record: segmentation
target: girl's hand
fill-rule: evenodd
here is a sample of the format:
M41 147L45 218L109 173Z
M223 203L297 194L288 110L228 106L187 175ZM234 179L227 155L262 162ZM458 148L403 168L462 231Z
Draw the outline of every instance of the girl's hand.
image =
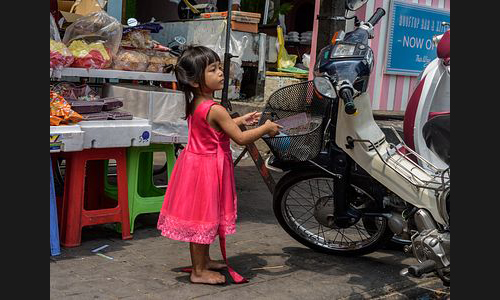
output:
M254 111L255 112L248 113L242 116L242 124L248 126L256 125L258 122L262 113Z
M269 120L266 120L264 126L266 126L268 130L268 134L270 137L274 137L275 135L279 134L279 129L280 129L284 128L280 125Z

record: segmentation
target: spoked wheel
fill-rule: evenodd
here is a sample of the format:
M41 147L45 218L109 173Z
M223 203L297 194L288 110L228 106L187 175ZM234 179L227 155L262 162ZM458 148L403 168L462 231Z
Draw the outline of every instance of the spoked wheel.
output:
M347 228L337 228L332 221L334 205L333 190L334 179L328 174L319 170L308 170L299 172L290 172L281 179L276 188L273 201L274 212L280 224L290 236L309 248L329 254L342 255L360 255L369 253L378 249L393 236L386 219L382 217L363 217L356 223ZM350 206L362 211L375 211L376 203L373 197L358 187L352 186L354 195L349 202Z

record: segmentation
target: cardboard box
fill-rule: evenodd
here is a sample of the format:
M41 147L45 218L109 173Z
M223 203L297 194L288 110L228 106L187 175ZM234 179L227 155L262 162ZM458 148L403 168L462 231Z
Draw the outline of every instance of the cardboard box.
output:
M239 11L232 11L232 20L231 24L232 30L245 32L258 33L258 24L260 21L260 13L254 13ZM204 13L199 16L202 18L208 19L227 18L227 11L222 12Z
M61 13L66 21L66 22L71 23L75 21L83 16L90 14L90 13L102 10L102 8L97 0L92 0L70 1L66 1L58 0L58 8Z
M240 11L232 11L232 17L237 16L253 18L261 19L261 14L259 13L255 13ZM199 15L203 18L220 17L227 17L228 12L227 11L223 11L224 12L201 13L203 14Z
M231 30L247 32L254 33L258 33L258 24L256 23L244 23L235 21L231 21Z

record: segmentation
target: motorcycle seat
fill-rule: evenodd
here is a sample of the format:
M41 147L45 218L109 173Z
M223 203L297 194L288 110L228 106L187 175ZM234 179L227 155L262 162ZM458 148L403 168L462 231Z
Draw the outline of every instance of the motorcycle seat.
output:
M450 59L450 30L446 31L438 44L437 51L437 56L445 61L446 64L448 64Z
M423 136L427 146L433 152L444 162L448 165L450 165L450 137L451 133L450 126L450 114L449 113L445 114L441 114L434 117L427 121L422 130L423 132Z
M443 115L450 114L450 111L444 111L442 112L430 112L428 117L428 121L429 120L437 116Z

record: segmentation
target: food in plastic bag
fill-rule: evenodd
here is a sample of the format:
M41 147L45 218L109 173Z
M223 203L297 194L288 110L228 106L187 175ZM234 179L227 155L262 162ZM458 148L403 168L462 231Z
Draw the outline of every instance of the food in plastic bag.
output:
M94 101L100 98L99 94L87 84L77 85L71 82L60 82L54 86L51 90L62 96L62 97L66 99Z
M60 37L57 25L52 15L49 12L50 16L50 68L55 69L61 69L70 65L74 60L73 56L64 43L62 43Z
M278 56L277 67L280 68L287 68L292 67L296 64L297 55L289 55L286 50L284 45L284 41L283 30L281 26L277 26L277 34L278 36L277 41L279 45L278 46Z
M149 56L149 64L146 70L148 72L166 73L170 72L173 67L177 62L177 59L178 58L167 52L163 52L151 50L143 52Z
M92 68L106 68L110 66L112 57L117 53L122 36L122 24L104 11L99 11L82 17L70 25L66 30L63 40L75 57L73 66L77 67Z
M74 56L74 61L71 66L76 67L87 68L102 69L106 68L110 66L112 61L111 56L108 49L104 47L104 44L99 42L88 44L82 40L72 41L68 48Z
M113 69L117 70L136 71L144 71L147 69L149 62L149 58L146 54L136 51L130 50L120 49L115 57L113 61Z
M59 41L59 42L54 40L50 40L50 68L55 69L61 69L70 66L74 62L74 58L72 54L65 44Z
M62 120L62 119L51 115L50 118L50 126L56 126L60 125L60 124Z
M78 113L71 109L70 105L63 97L56 93L50 90L50 123L59 125L62 124L76 123L82 120L82 116Z
M148 30L131 30L124 34L120 44L122 48L123 47L142 49L152 49L154 46L153 42L150 35L150 31Z

